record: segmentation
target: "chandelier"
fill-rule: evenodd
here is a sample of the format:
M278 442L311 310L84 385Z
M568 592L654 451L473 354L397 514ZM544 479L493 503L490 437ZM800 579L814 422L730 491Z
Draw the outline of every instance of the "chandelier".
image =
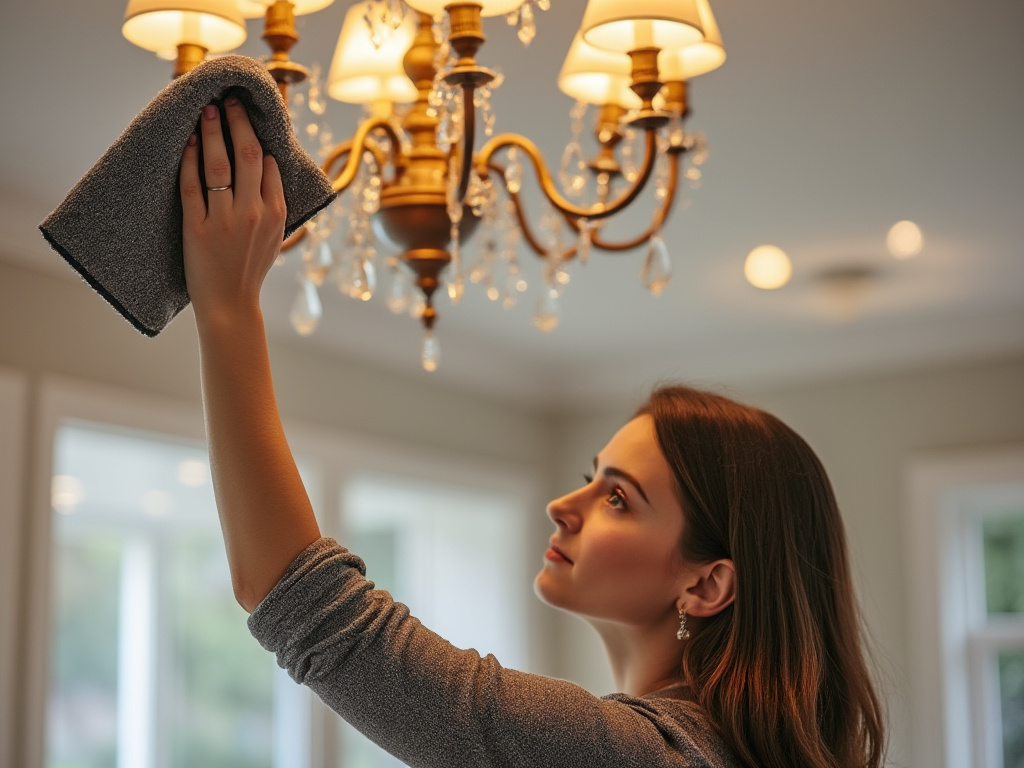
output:
M537 13L548 8L551 0L361 0L348 10L327 77L314 65L312 72L288 57L298 38L294 17L323 9L334 0L129 0L122 31L129 41L175 61L175 76L190 70L210 54L232 50L245 40L244 18L265 17L264 39L272 50L265 64L279 85L300 136L312 142L336 191L348 192L285 242L283 251L301 245L298 293L289 317L300 335L314 331L323 313L319 290L332 281L344 294L366 302L377 292L378 273L387 272L386 303L395 314L409 313L425 326L420 359L425 370L436 370L441 352L434 330L439 294L458 304L468 282L481 284L489 298L510 309L528 288L517 258L522 244L542 259L541 282L533 324L546 333L556 327L571 263L586 264L593 250L621 252L649 244L639 277L650 292L659 296L671 278L671 262L661 231L682 183L697 188L708 149L702 135L683 130L688 111L687 80L721 66L726 56L708 0L590 0L557 80L562 91L577 100L570 113L571 137L554 172L533 142L519 134L496 134L491 95L504 78L476 61L484 39L482 18L504 15L525 46L535 38ZM657 202L647 229L629 240L613 241L602 235L604 222L631 204L652 179ZM366 113L352 137L337 143L324 119L327 97L364 105ZM531 166L548 210L532 225L520 197L527 166ZM596 106L595 150L588 158L581 139L589 106ZM475 232L479 245L470 259L463 245ZM393 255L377 256L381 244Z

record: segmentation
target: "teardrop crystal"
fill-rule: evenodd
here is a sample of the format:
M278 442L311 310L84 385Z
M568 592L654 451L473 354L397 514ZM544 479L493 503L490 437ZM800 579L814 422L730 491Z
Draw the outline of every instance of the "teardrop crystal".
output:
M367 301L372 297L376 284L375 268L371 262L361 257L357 257L348 263L339 271L337 282L339 290L344 294L354 299Z
M461 300L464 293L465 281L461 269L453 271L447 282L447 291L450 299L453 305L458 304Z
M546 333L550 333L557 326L560 319L561 311L559 299L559 293L557 289L545 287L533 318L533 323L537 328Z
M649 249L640 273L640 278L644 286L655 296L660 296L672 278L672 263L666 245L660 233L651 237Z
M519 158L519 149L513 146L507 151L507 159L508 163L504 175L507 189L510 194L515 194L519 192L522 186L523 174L523 169L522 164Z
M391 281L386 302L390 311L395 314L402 314L408 309L412 300L411 282L407 270L400 265L396 265L391 271Z
M429 329L425 331L421 347L421 362L422 366L425 371L432 372L436 370L439 364L440 358L440 344L432 329Z
M532 5L528 2L524 2L520 9L517 35L524 46L529 46L536 35L536 25Z
M502 286L500 296L502 305L504 309L509 310L517 304L518 296L517 283L520 279L517 273L510 271L506 276Z
M559 174L560 183L568 196L577 197L586 189L586 163L584 159L580 142L575 140L567 144L561 159Z
M294 328L301 335L309 335L316 329L323 313L322 306L316 287L309 281L303 280L300 285L299 291L293 303L289 317Z
M580 265L585 266L588 262L591 251L592 241L591 225L585 220L580 220L580 227L576 247L577 255Z
M322 286L327 275L333 263L333 256L329 244L322 239L319 243L315 242L317 236L310 236L311 244L304 254L303 272L305 279L318 287Z

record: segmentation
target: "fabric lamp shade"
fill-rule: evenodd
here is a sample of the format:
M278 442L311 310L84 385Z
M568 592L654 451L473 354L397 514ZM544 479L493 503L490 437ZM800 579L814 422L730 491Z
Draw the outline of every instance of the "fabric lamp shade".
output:
M701 41L677 50L666 50L661 52L658 59L660 75L663 81L683 81L714 70L724 63L726 56L718 26L712 13L708 0L696 0L705 36Z
M596 48L583 40L581 33L577 32L559 74L558 85L563 92L576 100L599 105L613 103L628 109L641 107L641 99L630 89L631 77L631 63L628 56Z
M400 26L391 32L378 49L374 46L363 17L365 9L361 2L347 11L329 72L327 91L329 96L340 101L363 104L384 101L395 103L412 103L418 98L416 88L403 69L403 60L416 35L416 19L414 14L406 14Z
M122 29L124 36L132 43L147 50L160 52L171 50L184 43L200 46L210 52L229 51L241 45L246 40L246 28L236 0L129 0Z
M517 9L523 4L523 0L472 0L473 4L482 5L481 16L486 17L497 16L506 14ZM448 5L458 4L452 0L406 0L407 4L415 10L432 16L436 16L443 13Z
M598 48L623 53L638 49L655 47L664 50L673 50L698 42L702 39L703 32L696 0L589 0L581 26L583 36L586 42Z
M273 4L274 0L238 0L238 4L242 14L246 18L261 18L265 16L267 8ZM294 6L293 12L295 16L309 14L323 9L332 4L335 0L291 0Z

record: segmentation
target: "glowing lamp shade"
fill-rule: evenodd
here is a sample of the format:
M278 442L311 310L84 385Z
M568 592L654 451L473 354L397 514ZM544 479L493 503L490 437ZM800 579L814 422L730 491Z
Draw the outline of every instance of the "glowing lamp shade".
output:
M577 32L559 75L558 86L565 93L574 99L588 103L601 105L613 103L628 109L641 107L641 99L630 89L631 77L631 64L628 56L595 48L584 41L580 32Z
M506 14L517 9L523 4L523 0L473 0L474 4L482 5L481 16L486 17L497 16ZM407 5L417 11L433 16L443 14L447 6L456 4L456 0L407 0Z
M267 8L273 4L274 0L238 0L240 11L245 18L261 18L265 16ZM295 16L309 14L323 9L332 4L334 0L292 0L294 7L293 12Z
M703 40L676 50L663 50L659 55L658 62L662 81L683 81L714 70L724 63L726 56L720 32L711 10L708 0L696 0L703 31Z
M744 274L749 283L755 287L767 290L777 289L788 283L792 273L791 263L785 252L773 245L762 245L751 251L746 260L744 267Z
M327 91L329 96L339 101L364 104L382 101L397 103L410 103L417 99L417 90L404 71L403 60L416 34L415 14L406 14L401 25L388 36L378 49L373 45L364 18L365 6L361 3L351 7L347 12L329 72Z
M665 50L675 50L701 41L704 33L696 0L589 0L581 26L584 38L589 44L606 50L624 53L637 49L655 47Z
M231 50L241 45L246 37L246 28L236 0L129 0L122 29L124 36L132 43L144 49L161 52L171 50L184 43L201 46L210 52L221 52Z

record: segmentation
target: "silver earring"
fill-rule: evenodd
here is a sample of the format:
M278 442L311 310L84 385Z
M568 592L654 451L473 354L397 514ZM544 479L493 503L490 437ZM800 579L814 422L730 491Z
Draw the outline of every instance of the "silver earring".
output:
M690 636L690 632L687 627L686 620L686 614L685 609L680 609L679 614L680 624L676 634L677 639L681 641L689 640Z

